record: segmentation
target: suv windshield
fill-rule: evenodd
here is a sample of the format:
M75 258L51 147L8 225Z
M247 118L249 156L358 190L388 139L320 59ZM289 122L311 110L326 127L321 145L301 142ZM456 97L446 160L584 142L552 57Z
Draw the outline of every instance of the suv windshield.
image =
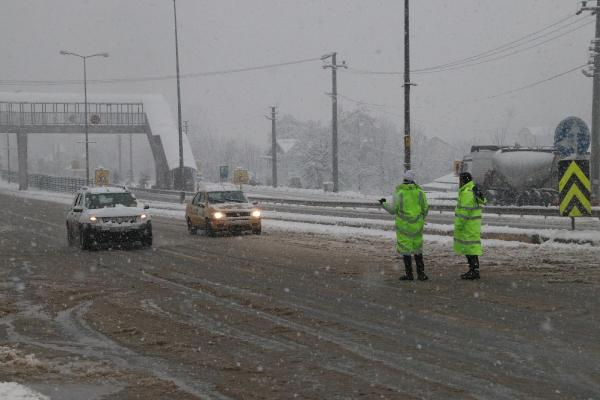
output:
M208 192L208 199L209 203L237 202L241 203L248 202L244 195L241 191L220 191L218 192Z
M119 206L132 207L137 207L137 202L133 196L129 193L103 193L99 194L86 194L86 207L90 209L98 209L102 208Z

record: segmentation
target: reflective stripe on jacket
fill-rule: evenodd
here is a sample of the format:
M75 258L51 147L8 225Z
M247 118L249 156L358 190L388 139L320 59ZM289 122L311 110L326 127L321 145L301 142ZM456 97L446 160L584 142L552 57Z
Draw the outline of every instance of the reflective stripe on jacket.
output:
M474 191L475 183L472 181L462 186L459 190L457 204L455 211L454 230L454 249L456 253L464 255L482 255L481 236L482 204L485 204L485 200L476 198Z
M416 184L413 183L409 184L405 183L397 186L392 204L384 203L383 206L390 214L395 215L397 246L397 252L403 255L421 254L423 251L423 233L424 221L429 209L426 196L422 189Z

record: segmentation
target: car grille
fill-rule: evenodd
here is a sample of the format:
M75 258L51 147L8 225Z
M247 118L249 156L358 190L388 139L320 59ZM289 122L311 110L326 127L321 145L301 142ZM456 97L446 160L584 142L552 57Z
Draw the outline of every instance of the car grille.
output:
M114 223L118 224L127 223L134 223L136 222L138 217L136 216L125 216L123 217L102 217L101 220L104 223Z
M227 212L225 213L226 217L234 218L237 217L248 217L250 216L250 212Z

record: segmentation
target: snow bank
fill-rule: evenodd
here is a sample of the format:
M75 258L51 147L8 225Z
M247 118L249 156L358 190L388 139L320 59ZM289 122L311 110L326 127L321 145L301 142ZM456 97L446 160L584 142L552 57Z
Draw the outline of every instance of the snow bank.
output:
M15 382L0 382L0 399L5 400L49 400L49 397L43 395Z

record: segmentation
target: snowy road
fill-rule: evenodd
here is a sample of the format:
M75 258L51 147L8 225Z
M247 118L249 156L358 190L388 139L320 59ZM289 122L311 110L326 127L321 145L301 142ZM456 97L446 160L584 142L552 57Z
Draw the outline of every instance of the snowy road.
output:
M66 246L63 205L0 195L0 381L19 382L55 399L81 398L92 399L164 398L323 399L374 398L482 399L534 399L595 398L600 392L600 315L598 249L586 246L504 245L488 248L482 260L482 282L462 282L456 278L464 268L464 261L452 254L448 243L427 243L426 262L431 281L402 284L390 241L375 237L340 237L290 233L272 228L262 236L208 238L188 235L180 220L154 218L155 248L149 249L103 250L84 252Z

